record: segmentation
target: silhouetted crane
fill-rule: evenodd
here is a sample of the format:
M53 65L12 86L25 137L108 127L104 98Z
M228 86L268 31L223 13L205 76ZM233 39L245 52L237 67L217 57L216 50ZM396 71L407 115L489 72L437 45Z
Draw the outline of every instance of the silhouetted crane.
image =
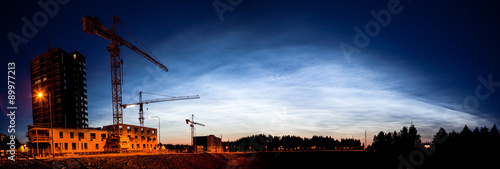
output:
M124 39L117 34L117 30L116 23L119 23L138 41L122 23L119 18L115 15L113 19L113 24L111 30L107 27L96 17L90 17L86 15L82 19L83 31L87 33L92 35L96 34L109 41L110 42L107 48L110 54L112 93L113 124L115 133L118 134L119 132L118 126L123 123L122 96L122 77L121 64L123 64L120 55L120 46L125 46L134 51L148 60L159 67L166 72L168 72L167 68L155 58ZM140 44L145 48L145 45ZM149 50L147 51L152 54Z
M194 122L194 114L192 114L192 120L186 119L186 124L189 124L191 128L191 134L192 142L193 152L197 153L196 144L196 140L194 139L195 135L195 130L194 132L195 128L194 125L197 125L204 126L206 125L196 122Z
M122 108L126 108L128 106L133 106L138 105L140 106L139 111L139 116L140 126L143 127L144 125L143 106L143 104L155 103L160 102L170 101L181 100L193 99L197 99L201 98L197 95L185 96L176 96L164 98L151 99L147 100L142 100L142 91L140 91L139 94L139 102L137 103L127 104L121 105ZM149 92L145 92L143 93L147 93ZM152 94L154 93L150 93L148 94Z

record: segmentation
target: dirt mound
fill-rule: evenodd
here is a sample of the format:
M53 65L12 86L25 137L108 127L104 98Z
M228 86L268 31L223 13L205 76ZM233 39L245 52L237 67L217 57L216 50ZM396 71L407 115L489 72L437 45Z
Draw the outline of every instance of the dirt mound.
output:
M239 155L227 154L167 154L165 155L138 155L130 156L92 157L72 158L49 160L39 160L19 161L13 162L9 161L1 164L0 168L69 168L67 169L76 168L94 168L98 169L103 168L226 168L228 162L235 159Z

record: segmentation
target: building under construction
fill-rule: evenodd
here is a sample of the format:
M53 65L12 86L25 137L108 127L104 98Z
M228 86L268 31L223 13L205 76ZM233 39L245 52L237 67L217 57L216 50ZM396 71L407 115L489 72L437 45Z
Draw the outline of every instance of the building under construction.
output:
M111 125L100 128L88 128L88 119L86 73L85 57L77 51L69 54L59 48L49 51L31 60L31 77L33 116L33 124L28 127L29 145L36 157L47 153L56 154L76 153L81 154L111 151L150 150L158 146L154 143L159 140L157 136L159 134L155 128L144 127L144 121L143 104L178 100L199 99L199 96L183 96L146 100L142 100L142 92L139 93L139 103L123 104L122 99L123 72L122 67L123 61L120 56L120 47L125 46L143 57L166 72L169 70L141 43L139 47L129 42L117 34L117 24L121 24L127 31L138 42L137 38L129 31L117 16L113 16L113 24L111 28L106 27L99 18L85 15L82 19L83 32L93 35L97 35L109 41L107 49L110 54L111 82L111 103L113 118ZM129 125L123 123L123 108L134 105L140 105L139 120L140 126Z
M87 92L85 56L77 51L69 53L58 47L46 52L30 60L31 92L32 90L32 103L33 123L39 126L63 128L88 128L88 111Z
M72 129L74 128L53 128L41 126L29 126L29 130L27 134L29 139L30 152L36 157L46 157L53 153L56 156L63 156L69 154L85 155L92 154L98 154L114 152L129 151L150 151L158 147L157 140L157 129L132 125L121 124L119 133L125 137L115 137L112 125L106 126L102 128ZM125 146L118 146L118 142Z
M150 150L157 147L158 137L157 129L147 127L124 124L117 125L118 131L114 130L113 125L105 126L101 128L88 128L88 116L86 74L85 56L77 51L70 53L66 52L60 48L54 48L30 60L32 101L33 124L29 125L27 135L29 139L28 145L32 154L36 157L43 157L53 153L55 156L67 154L93 154L114 151L137 151Z
M194 142L198 152L203 152L218 153L222 152L222 149L221 138L217 137L213 135L209 135L207 136L199 136L193 137L193 142Z

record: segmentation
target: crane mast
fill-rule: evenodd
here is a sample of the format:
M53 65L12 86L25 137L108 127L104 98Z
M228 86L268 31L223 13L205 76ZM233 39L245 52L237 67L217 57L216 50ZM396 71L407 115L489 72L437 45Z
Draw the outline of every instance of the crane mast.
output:
M195 128L194 126L196 125L205 126L205 125L194 121L194 114L192 114L192 118L191 120L187 119L185 120L187 125L188 124L189 124L191 128L191 137L193 152L196 153L197 153L196 143L195 134Z
M168 73L168 69L164 65L154 58L147 53L141 50L137 47L124 39L117 34L117 28L116 26L117 22L123 25L118 17L114 16L113 20L113 24L111 30L104 25L97 17L90 17L86 15L82 18L83 28L84 32L92 35L96 34L109 41L110 42L107 49L110 53L111 76L112 90L112 98L113 120L113 124L115 133L119 132L118 126L123 123L122 96L122 80L121 67L122 61L120 55L120 46L125 46L134 51L162 69Z

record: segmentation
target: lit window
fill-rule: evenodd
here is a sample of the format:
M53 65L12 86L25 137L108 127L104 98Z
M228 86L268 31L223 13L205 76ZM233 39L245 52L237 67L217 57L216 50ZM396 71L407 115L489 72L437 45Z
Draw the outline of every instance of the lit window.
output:
M74 53L73 58L76 59L77 55L75 54Z

